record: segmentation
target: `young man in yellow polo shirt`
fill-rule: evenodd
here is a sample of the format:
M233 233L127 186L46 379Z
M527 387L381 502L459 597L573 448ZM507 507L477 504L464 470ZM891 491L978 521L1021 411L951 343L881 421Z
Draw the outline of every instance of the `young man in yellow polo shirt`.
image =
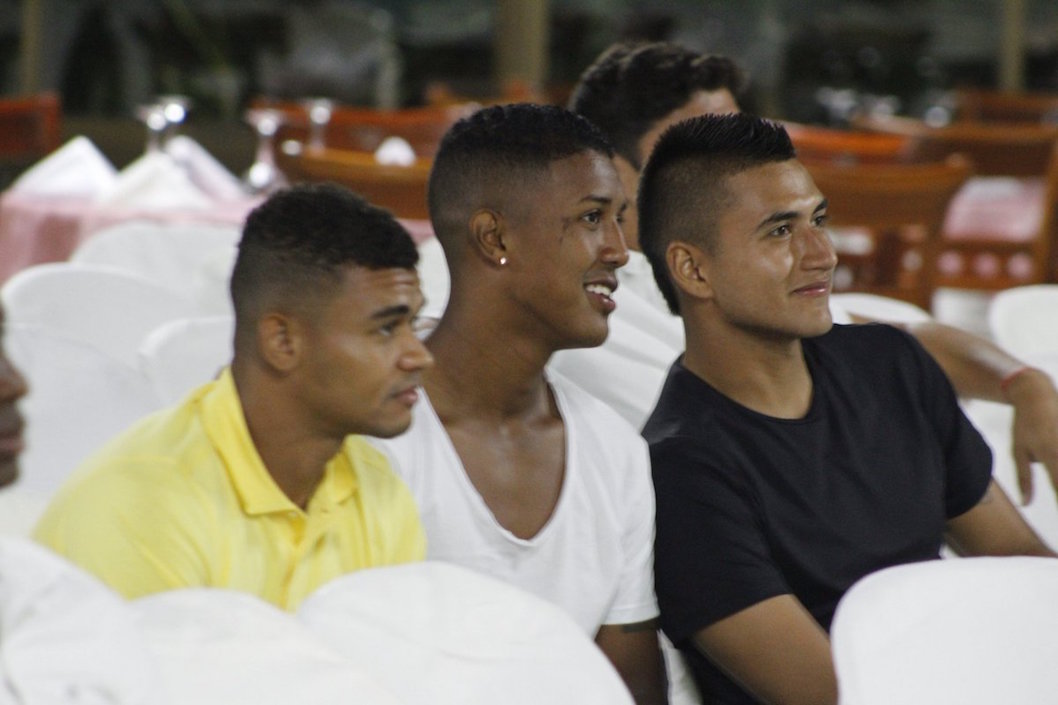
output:
M415 267L418 256L411 238L391 216L338 186L297 186L277 193L248 215L231 281L236 323L234 357L229 368L174 407L144 419L102 448L61 490L37 526L35 537L130 597L191 585L242 589L289 610L329 579L362 568L423 559L426 543L413 498L380 454L355 434L391 437L408 428L421 374L433 359L415 335L416 315L423 302Z

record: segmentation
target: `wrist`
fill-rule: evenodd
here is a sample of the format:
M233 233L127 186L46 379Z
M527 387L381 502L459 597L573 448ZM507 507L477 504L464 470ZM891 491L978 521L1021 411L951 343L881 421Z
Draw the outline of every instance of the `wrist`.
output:
M1002 398L1011 403L1015 402L1019 392L1026 388L1036 389L1039 384L1043 383L1048 387L1054 387L1049 375L1038 368L1028 365L1022 365L1007 372L999 382L1000 391Z

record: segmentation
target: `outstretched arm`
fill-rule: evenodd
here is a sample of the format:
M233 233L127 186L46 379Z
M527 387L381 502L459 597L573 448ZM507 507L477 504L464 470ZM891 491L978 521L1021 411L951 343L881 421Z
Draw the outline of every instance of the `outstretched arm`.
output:
M983 338L953 327L930 321L900 324L928 350L945 372L960 396L1010 404L1014 411L1012 453L1016 463L1018 483L1023 503L1030 502L1033 493L1031 466L1032 462L1040 462L1046 467L1053 486L1058 490L1058 391L1049 375L1024 363Z
M637 705L663 705L668 703L665 670L657 633L657 619L638 623L601 626L596 636L596 643L615 667L633 696Z
M768 705L834 705L837 701L837 683L828 638L825 632L794 596L787 594L767 599L721 620L696 633L694 638L697 648L711 661L744 689Z

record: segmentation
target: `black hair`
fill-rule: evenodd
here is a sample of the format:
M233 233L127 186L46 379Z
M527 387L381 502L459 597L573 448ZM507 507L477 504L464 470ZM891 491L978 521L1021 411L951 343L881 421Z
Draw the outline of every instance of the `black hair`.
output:
M277 192L249 213L244 226L230 283L230 290L236 314L237 328L249 330L265 306L278 306L294 311L305 311L325 297L340 283L345 269L353 265L370 269L413 268L418 261L418 251L409 234L388 211L375 206L343 187L333 184L300 184Z
M445 134L435 155L428 186L428 204L432 224L443 245L464 229L468 215L485 204L481 202L483 193L517 193L524 188L526 180L537 173L544 174L552 162L587 151L594 151L609 157L613 156L612 146L598 129L584 118L558 106L523 103L488 107L458 121Z
M616 152L638 169L642 167L638 149L639 141L660 120L685 105L699 92L727 89L736 97L743 91L745 83L744 74L729 57L702 54L670 42L647 43L618 43L606 50L583 72L568 102L569 108L597 125L614 145Z
M725 183L728 177L754 167L796 158L794 147L784 127L779 123L744 113L726 115L707 115L676 123L662 134L643 171L637 198L640 246L651 265L655 279L673 313L680 313L676 292L669 275L666 260L666 248L674 240L693 242L715 252L715 219L731 198Z

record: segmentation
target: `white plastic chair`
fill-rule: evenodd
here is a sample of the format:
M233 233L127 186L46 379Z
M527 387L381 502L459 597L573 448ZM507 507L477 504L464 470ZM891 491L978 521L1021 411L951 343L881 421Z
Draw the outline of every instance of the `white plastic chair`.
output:
M144 377L138 369L88 344L56 333L44 327L10 323L5 326L4 344L11 361L24 374L30 390L19 405L26 422L25 433L26 449L20 460L20 475L13 487L5 491L25 495L31 501L47 501L74 468L96 449L137 420L158 407Z
M226 284L236 255L240 232L239 227L196 223L163 223L148 221L127 221L96 231L73 251L69 261L115 267L147 277L156 283L193 300L199 305L201 313L225 313L228 307ZM213 285L218 278L224 287L219 293Z
M988 309L988 326L993 338L998 345L1018 356L1049 351L1058 351L1058 285L1039 284L1012 288L997 292L992 299Z
M215 378L220 370L231 361L233 353L234 319L228 315L193 318L182 318L164 323L147 334L139 348L138 354L141 370L160 404L167 406L178 402L191 390Z
M307 626L333 648L378 677L405 702L438 705L524 705L544 703L551 705L629 705L633 702L616 671L590 638L560 608L513 586L454 565L437 562L426 562L354 572L325 584L302 603L297 614Z
M853 586L839 604L830 632L841 705L994 705L998 703L1055 703L1054 656L1058 650L1058 559L1015 557L941 560L893 567L868 576Z
M140 597L129 602L149 649L161 670L161 694L172 704L194 703L198 705L260 705L264 703L312 703L318 705L362 703L366 705L397 705L401 702L364 668L352 663L323 644L293 616L249 594L220 589L192 588Z
M61 262L38 265L19 271L3 285L0 294L8 322L40 326L89 344L133 366L137 364L136 350L145 335L163 322L195 314L196 308L190 300L144 277L116 268L82 263Z
M879 321L901 323L911 323L928 321L933 318L927 311L912 303L889 297L874 294L849 292L831 294L831 303L854 317L864 317Z

